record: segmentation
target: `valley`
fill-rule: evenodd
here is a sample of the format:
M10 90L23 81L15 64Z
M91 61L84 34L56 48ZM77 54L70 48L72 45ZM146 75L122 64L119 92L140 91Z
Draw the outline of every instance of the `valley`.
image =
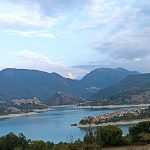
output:
M36 97L38 99L44 103L48 103L50 98L58 92L62 92L70 95L84 99L92 99L89 97L98 91L115 84L122 80L129 75L134 74L140 74L137 72L133 71L129 71L125 69L121 68L114 69L110 68L100 68L96 69L85 75L82 79L78 80L68 79L70 78L65 78L60 75L56 73L49 73L36 70L19 69L10 68L0 71L0 100L3 101L11 101L15 99L28 99Z
M106 106L116 108L123 105L124 107L127 105L135 105L150 104L150 74L141 74L135 71L129 71L125 69L121 68L114 69L110 68L99 68L94 70L87 74L80 80L74 80L67 78L65 78L60 75L56 73L48 73L35 70L18 69L8 68L0 71L0 104L1 102L0 110L0 114L3 115L14 114L45 111L46 110L53 106L58 106L73 105L78 108L98 107L102 108Z
M150 116L149 117L150 112L148 111L150 107L150 87L150 74L141 74L137 72L133 71L129 71L122 68L113 69L109 68L99 68L91 72L86 75L80 80L74 80L67 78L65 78L56 73L48 73L35 70L15 69L5 69L0 72L0 118L2 123L8 121L3 121L6 119L10 120L12 119L16 120L16 124L21 118L23 119L34 118L34 120L39 117L39 120L43 120L44 115L49 121L48 122L49 126L52 123L52 129L56 126L57 121L60 121L58 128L69 132L70 136L72 132L75 137L82 137L85 132L81 130L90 126L95 128L100 126L115 125L120 126L124 129L125 135L129 126L136 124L142 121L149 120ZM66 141L66 136L61 139L56 138L56 142L57 141L61 140ZM63 118L71 120L66 122L65 127ZM44 121L41 127L46 126ZM65 118L66 115L69 113L69 117ZM18 131L14 127L13 131ZM78 121L77 127L74 127ZM32 134L28 135L32 137L33 139ZM77 130L79 133L76 135ZM47 130L50 127L46 127ZM79 116L76 114L80 113ZM63 113L65 116L62 117ZM52 140L54 137L52 135ZM55 121L53 123L51 121Z

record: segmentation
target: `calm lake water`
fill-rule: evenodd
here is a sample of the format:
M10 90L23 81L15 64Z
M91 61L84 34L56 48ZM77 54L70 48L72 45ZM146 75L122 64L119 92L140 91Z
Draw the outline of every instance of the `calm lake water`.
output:
M51 141L57 143L63 141L64 141L68 142L83 138L85 134L85 130L77 128L78 127L71 127L70 125L74 123L78 123L83 117L90 115L103 114L105 113L117 111L118 109L107 110L93 109L72 109L67 108L63 109L57 109L42 113L30 116L25 116L14 118L7 119L3 120L0 120L0 136L4 135L10 132L13 132L17 134L19 133L23 133L27 138L34 140L38 140L40 139L46 141ZM130 126L121 126L125 135L128 131L128 127Z

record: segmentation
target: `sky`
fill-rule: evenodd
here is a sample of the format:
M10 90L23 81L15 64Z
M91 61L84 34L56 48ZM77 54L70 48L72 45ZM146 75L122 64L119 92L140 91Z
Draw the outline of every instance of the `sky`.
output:
M0 70L7 68L17 68L32 69L50 72L56 72L65 77L74 78L80 78L87 73L96 68L115 68L122 67L131 70L139 71L145 73L150 71L150 0L0 0Z

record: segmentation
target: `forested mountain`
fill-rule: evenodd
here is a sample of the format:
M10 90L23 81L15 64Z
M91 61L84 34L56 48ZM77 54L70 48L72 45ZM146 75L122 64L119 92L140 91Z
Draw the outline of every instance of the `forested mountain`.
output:
M134 71L129 71L123 68L111 69L113 68L98 68L100 69L96 69L92 71L83 77L81 81L82 82L82 86L87 87L97 87L101 89L105 88L114 84L120 81L126 77L127 75L134 74L139 74L138 72Z
M104 104L110 103L108 104L122 104L141 103L149 103L150 101L149 96L150 98L150 75L148 72L147 74L143 74L131 75L128 76L124 79L118 83L114 85L104 89L91 96L91 99L95 100L99 103Z
M17 69L8 68L1 71L0 72L0 100L10 101L14 99L22 99L22 98L26 99L36 97L42 101L44 102L48 101L51 96L59 91L67 93L76 96L86 98L99 90L114 84L130 74L137 74L137 72L131 72L122 68L114 69L107 68L103 68L97 69L89 73L84 77L80 80L74 80L67 78L65 78L60 75L56 73L49 73L35 70Z
M96 69L92 71L83 77L81 81L82 89L80 94L84 97L84 95L91 96L89 95L94 95L91 93L95 93L98 92L98 91L115 84L123 79L129 75L135 74L139 74L139 72L133 71L129 71L123 68L118 68L114 69L110 68L100 68Z
M58 74L56 73L48 73L34 70L16 69L5 69L0 72L0 93L1 99L3 99L9 101L13 99L20 98L20 99L25 98L31 98L36 97L40 99L45 101L46 100L52 95L58 91L64 91L70 93L72 93L72 87L76 88L77 81L72 80L70 79L64 78Z

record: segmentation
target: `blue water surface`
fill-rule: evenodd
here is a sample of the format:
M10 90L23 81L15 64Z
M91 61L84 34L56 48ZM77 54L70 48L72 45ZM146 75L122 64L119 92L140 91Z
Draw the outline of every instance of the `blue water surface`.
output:
M85 131L86 130L75 127L71 127L71 124L76 123L78 123L83 117L91 115L103 114L113 112L118 110L116 109L80 109L68 108L62 109L64 108L51 110L50 111L29 116L24 116L13 118L0 120L0 136L4 135L10 132L13 132L17 134L19 133L23 133L28 139L37 140L51 141L57 143L62 141L65 142L71 142L78 139L82 139L85 135ZM121 126L122 130L125 135L128 131L128 127L130 126L126 125L128 126Z

